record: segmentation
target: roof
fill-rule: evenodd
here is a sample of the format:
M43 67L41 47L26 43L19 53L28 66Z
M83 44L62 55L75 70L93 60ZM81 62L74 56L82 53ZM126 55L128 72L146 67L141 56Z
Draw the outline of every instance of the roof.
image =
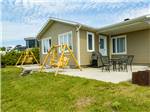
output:
M33 40L37 38L34 37L26 37L28 38L24 38L24 40Z
M46 23L39 32L36 37L39 38L49 27L53 22L58 22L67 24L73 26L77 27L81 26L82 29L84 29L92 31L96 31L96 28L83 24L76 22L71 21L62 19L51 17L50 17Z
M76 22L66 20L57 18L50 17L49 19L39 32L36 37L39 39L40 36L44 33L45 33L45 32L53 22L58 22L63 23L77 27L81 26L79 27L82 29L89 30L95 32L106 35L112 35L124 33L129 32L141 30L146 29L150 29L150 14L148 15L146 15L132 19L127 20L122 22L111 25L106 26L101 28L96 28L83 24Z
M98 33L109 35L121 34L122 33L135 31L147 29L150 29L150 14L148 15L146 15L132 19L130 19L126 21L121 22L116 24L106 26L106 27L99 28L97 32Z

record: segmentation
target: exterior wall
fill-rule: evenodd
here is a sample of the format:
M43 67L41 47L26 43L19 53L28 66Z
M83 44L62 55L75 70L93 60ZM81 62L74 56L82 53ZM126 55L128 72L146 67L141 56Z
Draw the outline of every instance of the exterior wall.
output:
M134 55L134 58L133 63L136 64L143 64L148 65L146 64L150 65L150 28L149 30L147 29L148 30L143 30L139 31L131 32L123 34L120 35L126 35L127 37L127 55Z
M87 32L89 32L91 31L81 30L80 31L80 64L83 65L90 65L91 57L92 52L88 52L87 49ZM96 33L92 32L93 33L94 33L95 43L95 51L99 51L98 44L99 44L98 35L96 35Z
M133 63L136 64L149 64L150 66L150 29L148 30L144 30L133 32L132 32L121 34L116 35L116 36L121 35L126 35L127 39L127 54L130 55L135 55ZM51 37L52 45L58 44L58 35L64 33L71 31L72 31L73 41L73 51L77 59L77 37L76 28L70 25L65 24L57 22L54 22L49 28L41 37L41 38L42 39ZM92 52L88 52L87 49L87 32L90 32L86 30L80 29L80 64L83 65L89 65L91 60L91 56ZM90 31L93 33L94 33L95 43L95 51L99 52L99 34L95 34L97 33L95 32ZM108 54L109 56L110 48L110 38L107 38L107 44ZM40 52L40 59L42 64L44 57L47 55L43 54L42 55L42 50ZM42 49L41 47L41 41L40 39L40 49ZM70 65L74 65L74 63L72 61ZM118 55L113 55L112 57L116 56L120 56Z
M73 48L73 52L75 55L76 56L77 51L76 47L77 49L77 36L75 27L74 27L70 25L65 24L57 22L54 22L48 29L40 38L42 39L51 37L52 45L52 46L56 44L58 44L58 35L64 33L71 31L72 31L72 36ZM42 40L40 40L40 50L41 48L40 53L40 62L42 63L44 58L46 55L47 54L43 54L42 51L42 44L41 46ZM73 64L71 61L71 65Z
M149 47L148 49L149 55L148 54L149 61L149 67L150 65L150 29L149 29L148 33L149 41L148 39L149 45L148 43Z

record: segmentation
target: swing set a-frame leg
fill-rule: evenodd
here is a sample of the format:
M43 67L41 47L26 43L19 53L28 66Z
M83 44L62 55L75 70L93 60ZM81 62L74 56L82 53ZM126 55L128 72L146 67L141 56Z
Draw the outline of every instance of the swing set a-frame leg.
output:
M45 58L44 59L43 63L40 69L40 71L41 73L47 61L51 51L51 49L50 49L47 54Z
M38 65L39 63L35 57L32 51L30 51L31 54L35 60Z
M79 64L78 63L78 62L75 57L73 53L69 47L67 46L66 46L69 51L71 55L71 56L79 69L82 70Z
M22 62L21 65L21 67L24 63L26 59L27 55L24 56L26 57L24 57Z
M23 56L23 52L16 63L16 67L17 66Z
M62 49L62 53L60 57L58 62L58 66L55 73L55 76L57 76L59 68L60 68L60 64L63 57L64 56L64 52L66 48L65 44Z

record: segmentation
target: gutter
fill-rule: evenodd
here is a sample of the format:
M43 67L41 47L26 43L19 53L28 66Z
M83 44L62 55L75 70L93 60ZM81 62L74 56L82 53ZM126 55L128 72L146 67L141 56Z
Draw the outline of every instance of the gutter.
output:
M119 28L120 27L128 26L132 24L135 24L139 22L144 22L145 19L149 19L150 15L146 15L148 16L143 16L139 17L126 21L125 21L118 23L110 25L97 29L97 33L105 32L106 31L111 30L115 28L115 29ZM116 28L116 27L117 27L117 28Z
M77 57L79 65L81 64L80 57L80 29L82 25L78 25L80 26L76 27L77 37Z

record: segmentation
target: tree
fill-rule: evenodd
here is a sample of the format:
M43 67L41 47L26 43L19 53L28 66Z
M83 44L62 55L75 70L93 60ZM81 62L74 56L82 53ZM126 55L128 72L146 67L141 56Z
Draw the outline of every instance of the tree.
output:
M5 47L1 47L0 49L1 51L5 51L7 49Z

